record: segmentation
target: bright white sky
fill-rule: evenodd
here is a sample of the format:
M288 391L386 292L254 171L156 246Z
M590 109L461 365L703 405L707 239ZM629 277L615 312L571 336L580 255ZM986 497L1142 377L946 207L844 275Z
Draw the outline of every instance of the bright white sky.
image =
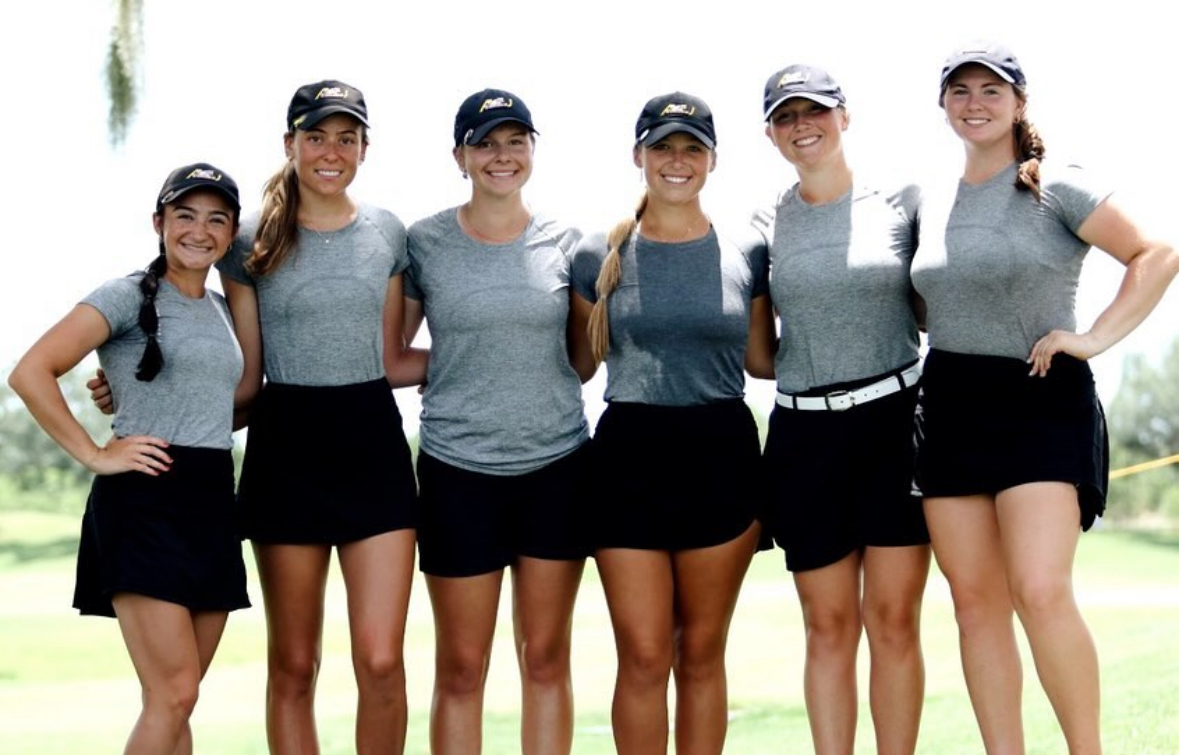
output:
M198 3L146 0L146 56L141 107L125 146L114 152L107 144L102 65L112 16L109 4L92 0L11 3L4 11L0 63L9 84L0 136L9 183L2 202L5 260L0 280L0 373L5 372L36 337L100 282L146 265L156 251L150 220L158 187L169 169L196 160L215 162L238 179L247 211L256 209L262 184L282 161L281 135L287 102L298 85L323 78L339 78L364 90L374 126L369 156L353 189L359 198L394 210L406 223L465 199L468 189L451 160L453 112L466 94L487 86L509 89L528 102L541 133L528 201L590 231L603 228L631 209L642 185L630 158L634 119L647 98L679 88L710 103L717 120L719 165L705 192L706 209L715 217L744 216L792 182L792 172L764 137L759 101L768 74L793 61L826 67L843 84L853 121L845 142L857 174L890 181L932 174L959 175L962 152L936 105L939 65L952 47L977 37L1002 39L1017 52L1030 79L1031 115L1043 133L1051 159L1067 159L1108 175L1121 200L1153 235L1179 242L1174 183L1179 176L1173 25L1161 17L1163 4L1141 0L1060 4L1027 0L982 2L680 2L450 2L380 3L355 0L204 0ZM1103 397L1111 401L1126 353L1156 354L1178 334L1179 294L1172 292L1145 326L1094 364ZM1083 276L1077 316L1083 328L1109 302L1120 280L1121 267L1095 251ZM411 434L417 427L413 397L399 395ZM592 383L586 394L592 412L601 387Z

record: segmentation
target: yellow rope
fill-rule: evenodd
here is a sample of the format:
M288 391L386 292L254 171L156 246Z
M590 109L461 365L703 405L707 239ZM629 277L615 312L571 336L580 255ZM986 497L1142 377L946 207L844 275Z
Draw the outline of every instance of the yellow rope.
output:
M1114 479L1130 475L1179 462L1179 454L1158 459L1133 465L1112 471L1109 475L1110 479Z

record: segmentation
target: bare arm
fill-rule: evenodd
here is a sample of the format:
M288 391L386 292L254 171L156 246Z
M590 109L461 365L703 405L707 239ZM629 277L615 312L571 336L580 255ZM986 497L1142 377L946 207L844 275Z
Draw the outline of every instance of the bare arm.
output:
M36 421L55 442L74 458L96 474L112 474L130 471L138 471L154 476L168 469L171 459L166 452L167 441L151 436L129 436L125 438L113 438L103 447L98 446L72 413L61 391L58 380L110 337L110 328L105 318L93 307L81 303L42 336L19 361L9 377L9 384L26 405Z
M1058 330L1049 333L1037 341L1028 357L1032 375L1046 375L1055 353L1065 353L1080 359L1089 359L1105 351L1120 341L1140 324L1158 304L1170 283L1179 271L1179 256L1169 244L1146 238L1129 217L1113 202L1106 200L1095 209L1077 231L1081 239L1106 252L1124 264L1126 268L1121 285L1113 301L1097 318L1088 332L1081 334Z
M583 384L592 379L599 366L593 357L588 334L588 324L593 305L570 287L570 307L567 325L567 346L570 362Z
M390 278L384 307L383 322L383 358L387 379L393 388L425 384L430 351L410 346L423 320L421 302L404 297L402 275L398 274Z
M774 359L779 343L774 322L774 313L769 295L761 295L751 300L749 331L745 359L745 370L751 377L762 379L774 379Z
M234 330L242 350L244 361L243 374L234 396L235 413L233 426L236 431L247 424L250 407L262 387L263 375L263 361L259 311L256 290L252 287L233 280L222 274L221 281L233 320Z

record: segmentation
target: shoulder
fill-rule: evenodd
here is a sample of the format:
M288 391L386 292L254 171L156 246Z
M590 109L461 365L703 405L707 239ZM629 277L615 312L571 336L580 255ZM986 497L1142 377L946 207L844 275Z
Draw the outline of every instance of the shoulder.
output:
M1111 193L1110 182L1101 172L1087 169L1076 163L1057 161L1043 161L1040 168L1041 184L1043 192L1078 194L1085 194L1104 197Z
M746 257L765 253L766 248L772 238L775 215L772 208L763 208L754 211L752 217L746 220L735 217L720 217L713 222L713 228L722 247L727 243L735 247Z
M567 255L571 254L583 235L579 229L561 220L543 212L534 213L529 232L536 237L550 239Z
M396 246L404 245L406 236L406 227L394 213L386 209L366 204L359 204L357 214L357 220L378 233L390 244Z
M420 248L430 245L431 241L445 235L456 226L455 215L457 208L450 207L416 221L410 225L407 232L411 244Z

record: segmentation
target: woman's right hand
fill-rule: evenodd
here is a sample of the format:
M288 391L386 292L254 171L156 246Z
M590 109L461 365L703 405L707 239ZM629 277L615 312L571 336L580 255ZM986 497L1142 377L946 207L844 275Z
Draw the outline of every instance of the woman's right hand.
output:
M157 437L139 435L112 439L103 447L99 448L94 457L87 463L87 467L97 475L109 475L132 471L140 472L152 476L169 471L172 459L166 452L167 442Z
M90 391L90 396L92 401L101 412L108 415L113 414L114 410L113 401L113 395L110 386L105 377L104 371L100 367L96 372L95 376L86 382L86 386Z

